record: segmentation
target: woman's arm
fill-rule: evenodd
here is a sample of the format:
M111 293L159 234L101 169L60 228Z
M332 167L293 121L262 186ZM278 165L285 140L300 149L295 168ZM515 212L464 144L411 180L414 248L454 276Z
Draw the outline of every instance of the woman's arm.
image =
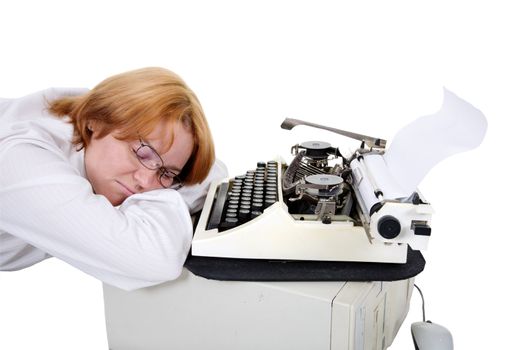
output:
M105 197L93 194L90 183L57 152L32 143L21 143L0 152L0 163L2 167L0 174L0 230L17 237L37 248L50 254L109 284L128 290L154 285L179 277L191 243L192 227L188 209L180 194L171 190L157 190L131 196L118 208L113 207Z

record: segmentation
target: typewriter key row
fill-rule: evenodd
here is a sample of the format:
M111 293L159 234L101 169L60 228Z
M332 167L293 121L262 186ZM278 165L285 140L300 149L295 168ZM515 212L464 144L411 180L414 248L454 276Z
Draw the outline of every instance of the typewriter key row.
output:
M220 231L232 228L242 224L261 215L265 209L278 201L278 164L274 160L267 163L258 161L256 170L249 170L243 175L237 176L227 184L222 184L219 190L208 228L219 228Z

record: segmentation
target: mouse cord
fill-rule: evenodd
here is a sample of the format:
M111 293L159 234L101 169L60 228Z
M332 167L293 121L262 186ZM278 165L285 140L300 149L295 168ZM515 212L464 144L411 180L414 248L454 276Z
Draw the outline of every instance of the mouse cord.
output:
M425 309L425 303L422 291L421 290L415 283L414 286L418 291L421 297L422 301L422 306L423 318L423 322L426 322Z

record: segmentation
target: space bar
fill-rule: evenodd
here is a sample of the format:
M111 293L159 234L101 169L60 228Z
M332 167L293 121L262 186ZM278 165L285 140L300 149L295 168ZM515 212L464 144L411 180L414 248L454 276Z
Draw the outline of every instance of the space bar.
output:
M227 197L229 187L229 183L227 182L221 184L218 189L218 193L216 198L214 204L207 226L207 230L214 229L218 228L222 217L223 210Z

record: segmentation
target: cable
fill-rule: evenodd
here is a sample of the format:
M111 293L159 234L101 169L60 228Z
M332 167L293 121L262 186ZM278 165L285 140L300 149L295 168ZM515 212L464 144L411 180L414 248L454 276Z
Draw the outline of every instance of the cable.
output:
M424 322L426 322L425 309L425 303L422 291L421 290L415 283L414 286L417 289L421 296L422 302L423 321Z

